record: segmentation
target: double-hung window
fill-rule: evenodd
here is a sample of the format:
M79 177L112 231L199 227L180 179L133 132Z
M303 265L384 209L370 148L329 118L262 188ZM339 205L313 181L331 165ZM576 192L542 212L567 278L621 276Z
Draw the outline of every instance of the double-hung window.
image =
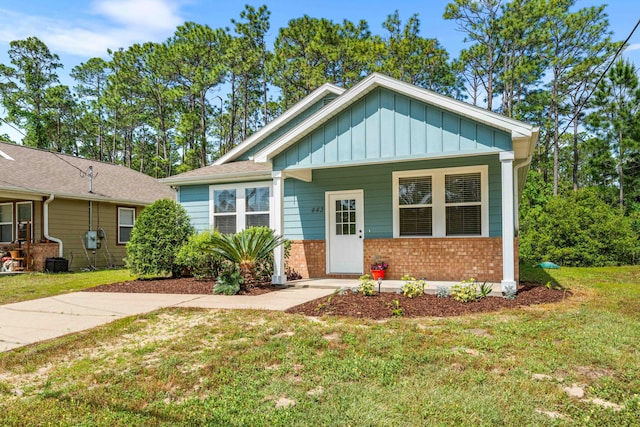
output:
M394 237L488 236L488 203L487 166L393 172L394 196Z
M9 243L13 242L13 203L2 203L0 206L0 243Z
M234 233L253 226L270 226L271 188L271 182L260 182L256 183L242 183L210 186L211 200L211 226L222 233Z
M135 220L135 208L119 207L118 210L118 244L126 244L130 239L132 230L134 226Z

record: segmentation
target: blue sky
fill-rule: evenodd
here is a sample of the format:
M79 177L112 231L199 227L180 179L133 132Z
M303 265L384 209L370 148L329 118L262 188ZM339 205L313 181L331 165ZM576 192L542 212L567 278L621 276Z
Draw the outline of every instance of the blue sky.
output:
M380 0L326 0L314 1L274 0L255 2L230 0L1 0L0 5L0 62L9 65L7 53L10 41L35 36L45 42L51 51L59 55L65 67L59 72L62 82L71 85L68 75L73 67L95 56L107 58L107 49L126 48L134 43L150 41L161 42L173 34L176 26L186 21L192 21L216 28L231 26L230 19L237 18L247 2L256 6L266 4L271 12L271 29L268 42L274 41L280 27L286 26L289 20L304 15L327 18L337 22L347 19L356 22L361 19L368 21L372 33L383 34L382 23L391 12L398 8L403 23L412 13L418 13L421 20L421 34L426 37L436 37L453 58L464 46L464 35L456 30L456 23L441 18L448 0L397 0L393 2ZM640 2L636 0L610 0L606 9L615 38L619 40L626 38L640 16ZM640 28L630 41L631 45L623 55L640 67ZM576 8L600 4L598 0L576 0ZM8 131L5 126L0 129L0 133Z

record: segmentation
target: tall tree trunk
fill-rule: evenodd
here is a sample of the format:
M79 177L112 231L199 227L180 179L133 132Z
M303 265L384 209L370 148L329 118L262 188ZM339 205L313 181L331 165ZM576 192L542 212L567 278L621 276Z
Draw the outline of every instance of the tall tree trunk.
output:
M550 111L553 115L554 126L553 137L553 194L554 196L558 194L559 178L559 130L559 101L557 98L558 93L557 72L553 83L551 107Z
M573 189L576 193L578 189L578 177L579 157L578 140L579 142L578 125L578 118L579 106L574 104L574 118L573 123L574 127L573 138L573 174L572 172L573 180Z
M235 73L232 73L231 78L231 100L229 137L228 144L223 154L229 151L233 148L235 136L235 131L236 109L236 103L235 99L236 91L235 87L236 85L236 77Z
M619 132L619 152L618 165L619 187L619 202L620 208L624 208L624 200L623 179L624 177L623 172L623 134L621 129Z
M207 126L205 106L206 98L205 100L206 92L201 90L200 97L200 103L201 107L200 122L201 144L201 167L207 166L207 140L206 136Z

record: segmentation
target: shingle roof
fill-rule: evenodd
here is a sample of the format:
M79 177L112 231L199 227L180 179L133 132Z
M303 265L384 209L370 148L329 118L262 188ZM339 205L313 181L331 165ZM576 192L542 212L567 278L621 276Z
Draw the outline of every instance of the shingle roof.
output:
M0 192L5 191L32 193L46 195L53 193L59 197L67 197L115 202L123 202L144 205L162 198L175 198L174 191L157 180L134 170L122 166L26 147L19 145L0 142ZM90 180L86 173L90 166L93 166L93 193L89 192Z
M251 160L226 163L219 165L212 165L197 169L167 178L163 179L162 182L167 183L172 183L195 182L200 180L213 182L217 179L231 179L234 177L254 177L258 176L263 177L269 177L272 169L270 164L266 164L256 163Z

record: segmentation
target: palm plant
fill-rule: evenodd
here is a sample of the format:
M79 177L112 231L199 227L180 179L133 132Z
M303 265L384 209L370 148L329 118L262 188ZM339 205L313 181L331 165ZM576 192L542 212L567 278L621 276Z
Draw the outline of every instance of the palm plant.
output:
M242 290L246 290L253 286L256 266L259 260L268 259L275 248L284 243L285 239L281 236L275 236L273 230L267 227L251 227L240 232L233 234L216 234L212 235L207 250L214 252L226 259L238 265L241 275L243 279Z

